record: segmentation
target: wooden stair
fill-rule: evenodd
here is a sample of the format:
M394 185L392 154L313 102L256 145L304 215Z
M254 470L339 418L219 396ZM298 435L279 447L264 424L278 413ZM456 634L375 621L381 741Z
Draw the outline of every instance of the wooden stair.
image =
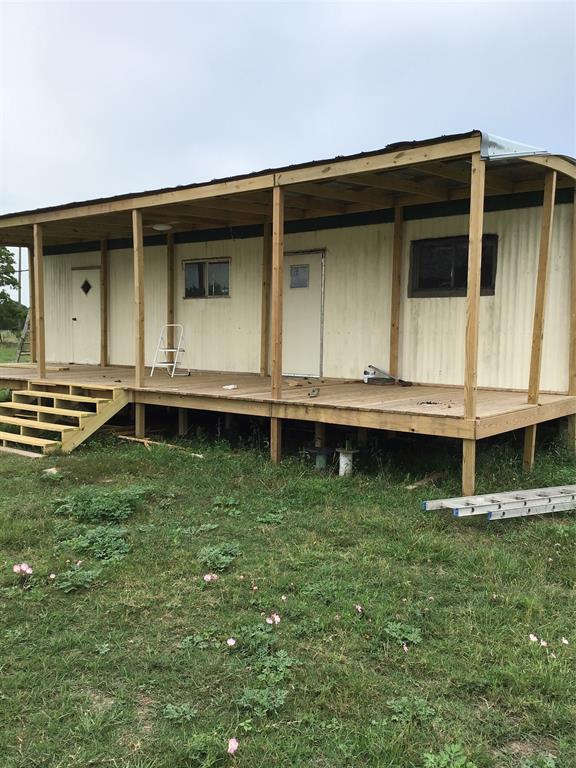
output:
M128 393L122 389L97 385L64 384L56 382L39 380L28 382L28 389L12 390L12 401L0 402L0 451L15 452L24 450L30 456L46 455L58 452L69 453L88 438L122 409L129 401Z

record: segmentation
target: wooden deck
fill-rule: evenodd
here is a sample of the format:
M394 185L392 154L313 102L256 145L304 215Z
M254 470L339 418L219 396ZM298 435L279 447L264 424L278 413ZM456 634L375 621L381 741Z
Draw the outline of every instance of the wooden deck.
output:
M124 389L134 403L299 420L476 440L576 413L576 397L562 394L540 394L540 405L528 405L526 392L480 389L478 393L477 419L464 418L463 387L416 385L409 387L382 385L367 385L359 381L326 379L283 378L282 400L273 400L271 396L271 379L254 374L192 371L190 376L170 378L163 370L150 377L148 370L144 387L135 387L134 368L114 366L106 367L76 365L48 367L45 382ZM31 367L2 365L0 369L0 387L19 388L26 381L38 381L36 369ZM316 397L309 396L314 387L320 390ZM234 385L237 389L225 389L229 385Z

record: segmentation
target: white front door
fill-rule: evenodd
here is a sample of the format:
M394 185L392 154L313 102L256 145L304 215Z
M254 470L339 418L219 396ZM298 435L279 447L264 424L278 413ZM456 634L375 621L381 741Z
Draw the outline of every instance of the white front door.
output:
M78 363L99 364L100 358L100 268L81 268L72 270L72 362Z
M283 313L283 373L287 375L322 376L322 303L323 281L323 251L310 251L308 252L286 252L284 259Z

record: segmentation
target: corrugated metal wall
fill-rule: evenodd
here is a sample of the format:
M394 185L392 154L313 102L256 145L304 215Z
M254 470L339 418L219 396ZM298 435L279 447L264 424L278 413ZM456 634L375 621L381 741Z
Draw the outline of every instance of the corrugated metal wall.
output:
M530 208L485 214L484 232L499 234L495 296L481 296L478 381L480 386L526 389L528 380L540 229L541 209ZM407 298L410 244L413 239L466 234L468 223L467 215L407 222L405 233L401 320L400 369L402 378L427 383L463 384L466 298ZM569 256L571 229L571 205L556 205L548 289L542 371L542 385L544 389L565 390L568 385Z
M262 250L261 238L176 245L175 288L175 320L184 324L186 348L183 364L196 370L259 371ZM287 235L286 250L325 249L324 376L358 378L367 363L388 368L391 269L393 225L384 224ZM541 210L531 208L485 214L484 232L499 235L498 261L495 296L481 298L479 359L479 385L526 389L528 377ZM467 234L467 215L406 222L403 264L400 353L400 375L405 379L429 383L462 384L464 365L465 298L407 298L410 245L412 239ZM543 353L542 388L565 391L568 374L569 256L571 232L571 205L556 206ZM98 265L99 254L78 254L46 257L46 319L48 360L71 360L71 267ZM110 360L112 364L133 364L133 255L130 249L110 251ZM166 250L163 245L145 249L146 361L151 364L159 331L166 314ZM184 263L186 259L231 258L231 296L223 299L184 299Z

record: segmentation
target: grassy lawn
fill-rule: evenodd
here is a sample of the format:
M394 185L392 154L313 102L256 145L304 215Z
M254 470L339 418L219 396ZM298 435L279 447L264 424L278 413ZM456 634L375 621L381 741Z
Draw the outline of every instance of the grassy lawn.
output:
M162 447L147 449L105 437L92 440L69 457L39 460L0 457L0 762L3 768L187 768L215 766L259 766L434 768L573 768L576 764L576 561L576 519L571 515L490 523L480 519L455 520L445 513L420 511L420 500L457 494L457 458L441 447L434 454L437 466L452 469L451 479L410 491L406 486L429 464L434 445L421 440L422 456L408 447L401 456L372 456L372 468L345 479L319 472L295 458L273 467L264 454L196 440L191 443L205 458ZM540 452L533 477L521 476L519 448L504 445L480 452L480 491L575 482L576 464L554 443ZM24 560L34 569L31 576L14 576L11 566ZM227 755L229 738L240 742L235 756ZM44 474L45 467L56 467L59 474Z
M16 358L17 352L17 345L4 344L0 344L0 363L5 363L14 362Z

